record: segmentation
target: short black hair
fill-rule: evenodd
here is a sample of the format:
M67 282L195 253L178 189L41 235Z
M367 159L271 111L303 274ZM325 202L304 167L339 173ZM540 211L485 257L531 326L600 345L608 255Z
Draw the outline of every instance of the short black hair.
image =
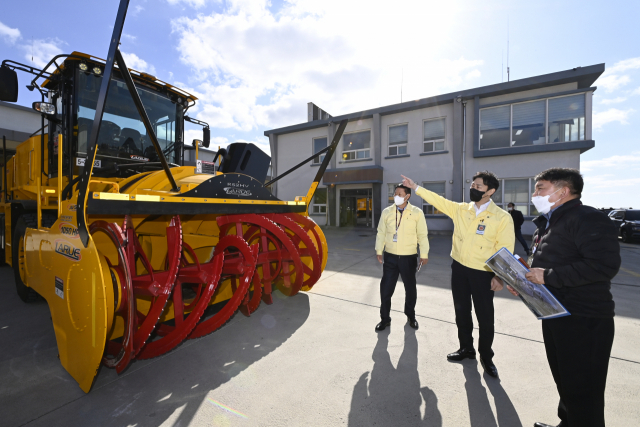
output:
M583 177L577 169L567 168L550 168L538 174L535 178L536 182L541 180L548 181L556 187L561 186L565 186L569 189L571 194L581 196L584 185Z
M394 190L395 193L395 189L401 188L402 189L405 191L405 195L411 195L411 188L408 187L401 184L397 184Z
M487 185L489 189L494 189L497 191L499 187L499 181L496 175L490 171L484 170L486 171L477 172L473 177L473 181L478 178L482 178L484 185Z
M514 206L515 208L515 204L513 202L509 202L507 206Z

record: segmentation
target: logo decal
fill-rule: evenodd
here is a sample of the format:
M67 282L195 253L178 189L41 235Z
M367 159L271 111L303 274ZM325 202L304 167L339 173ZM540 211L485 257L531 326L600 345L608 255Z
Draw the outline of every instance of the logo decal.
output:
M81 255L80 250L71 244L62 239L58 239L55 243L55 252L68 258L74 261L77 261L81 260Z
M62 222L59 226L60 232L65 235L69 237L74 239L78 239L79 237L79 232L77 228L72 224Z
M72 216L68 216L64 215L60 217L62 221L71 221L73 220Z
M69 206L68 204L68 210L71 211L75 211L73 212L77 211L78 206L74 204L70 204Z
M225 187L224 190L228 195L233 195L247 197L252 195L252 193L248 190L239 188L231 187Z
M137 160L147 162L149 161L149 159L142 156L136 155L130 155L130 158L133 160Z
M247 197L252 195L251 191L247 189L249 186L248 184L234 183L227 183L228 187L222 189L229 195L234 195L238 196Z
M62 279L56 276L55 279L55 291L56 295L63 299L64 299L64 283Z

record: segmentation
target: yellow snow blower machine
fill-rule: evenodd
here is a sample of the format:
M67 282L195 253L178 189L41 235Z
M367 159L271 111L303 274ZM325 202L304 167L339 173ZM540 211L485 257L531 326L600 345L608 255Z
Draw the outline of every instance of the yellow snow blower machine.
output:
M87 393L101 363L122 372L133 360L151 358L170 351L186 339L202 337L223 326L237 310L249 316L263 302L271 304L274 287L289 297L316 284L327 262L327 243L321 230L308 215L308 205L348 122L341 121L330 146L269 182L265 182L271 158L251 143L234 143L219 151L212 163L185 166L184 120L204 125L203 138L193 144L209 147L209 125L187 116L187 110L194 105L197 98L150 75L128 69L118 48L129 1L121 0L106 60L77 52L54 57L42 70L6 59L0 67L0 100L16 103L18 96L17 70L35 75L28 88L40 92L42 101L32 105L42 116L42 129L18 146L15 155L8 160L3 147L2 223L4 260L13 267L18 295L26 302L43 296L50 308L61 364ZM267 186L322 154L327 153L306 196L283 202L272 195Z

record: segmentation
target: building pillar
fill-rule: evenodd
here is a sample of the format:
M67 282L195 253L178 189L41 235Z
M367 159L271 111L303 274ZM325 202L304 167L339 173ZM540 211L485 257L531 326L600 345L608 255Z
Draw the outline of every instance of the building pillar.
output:
M462 159L463 141L464 129L463 102L457 102L457 99L453 104L453 118L452 116L453 133L451 142L451 146L453 161L453 169L451 178L453 181L452 187L451 200L458 202L462 202L464 179L462 167L463 160Z
M372 139L374 154L374 161L375 165L381 165L381 152L382 154L381 145L381 121L379 112L372 115Z
M335 135L336 131L336 126L334 123L330 122L329 124L328 122L328 144L331 144ZM336 167L336 158L338 153L338 149L336 146L336 149L332 157L330 162L329 169L335 169Z
M335 184L331 184L327 187L328 189L328 207L327 207L329 214L329 224L327 225L333 226L337 226L336 218L337 204L337 192Z
M381 213L383 209L382 198L382 184L378 183L373 183L372 195L373 225L374 228L377 228L379 221L381 217Z
M277 134L269 134L269 142L271 153L271 159L272 179L278 175L277 164ZM278 186L278 182L272 184L273 194L276 198L278 193L277 190Z

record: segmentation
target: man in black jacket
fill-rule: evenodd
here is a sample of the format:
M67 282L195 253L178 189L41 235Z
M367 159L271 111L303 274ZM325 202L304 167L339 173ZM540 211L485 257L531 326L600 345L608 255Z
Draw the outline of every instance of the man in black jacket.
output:
M528 256L529 252L529 248L526 241L523 236L521 231L521 227L524 222L524 218L522 212L516 209L514 203L508 203L508 211L512 217L514 225L514 229L516 238L522 245Z
M571 314L565 317L542 320L542 329L547 357L560 397L558 412L561 427L604 427L604 396L609 359L614 336L614 303L610 289L612 279L617 273L621 264L620 249L615 228L605 214L591 207L582 205L580 198L584 183L580 173L576 169L551 168L536 176L536 185L532 200L541 215L534 220L537 230L534 235L530 258L531 270L525 277L535 283L544 284L549 289ZM546 424L535 423L534 427L550 427Z

